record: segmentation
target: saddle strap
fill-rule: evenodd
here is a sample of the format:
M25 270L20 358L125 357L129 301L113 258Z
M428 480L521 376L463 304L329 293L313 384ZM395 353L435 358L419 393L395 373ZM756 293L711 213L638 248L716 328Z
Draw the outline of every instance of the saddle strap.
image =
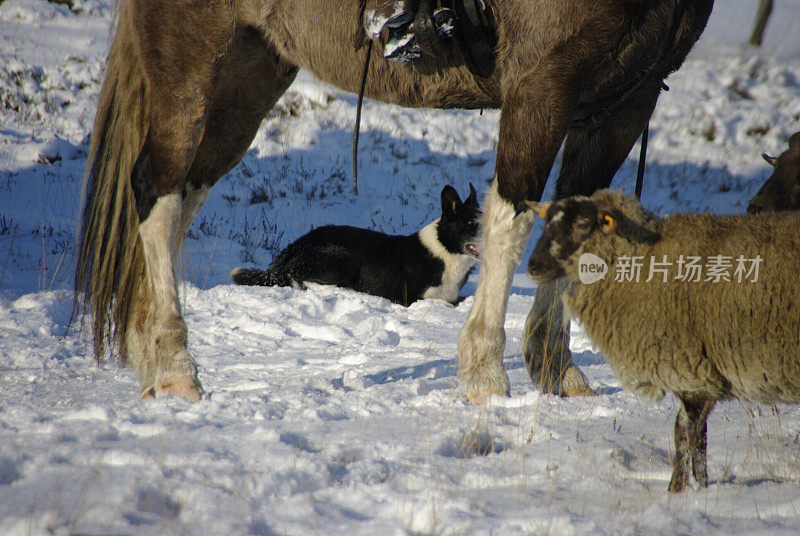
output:
M460 0L455 2L455 9L457 21L457 35L469 69L476 75L487 79L493 74L495 67L495 50L497 43L496 26L490 4L482 0Z

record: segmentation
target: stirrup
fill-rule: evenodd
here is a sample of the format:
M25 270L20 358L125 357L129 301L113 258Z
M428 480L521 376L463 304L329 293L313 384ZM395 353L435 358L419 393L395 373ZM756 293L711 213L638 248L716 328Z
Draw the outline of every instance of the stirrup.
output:
M432 19L437 32L440 37L446 39L450 39L455 36L456 20L455 12L449 8L443 7L434 11Z
M409 62L419 58L421 56L422 50L416 40L413 31L413 24L402 30L389 28L389 38L384 48L384 58L390 61L405 62Z
M404 13L386 22L385 26L389 33L389 38L384 48L384 58L391 61L406 62L418 59L425 50L420 44L420 40L416 30L418 21L414 19L414 15L410 13ZM433 39L449 41L455 34L456 23L455 12L448 8L439 8L433 14L431 21L436 34ZM427 51L430 56L438 56L434 51Z

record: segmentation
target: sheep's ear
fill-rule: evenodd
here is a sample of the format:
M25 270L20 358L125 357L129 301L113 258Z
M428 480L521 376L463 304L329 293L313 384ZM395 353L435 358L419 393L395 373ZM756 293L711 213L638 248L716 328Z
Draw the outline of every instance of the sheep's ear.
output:
M800 149L800 132L796 132L796 133L792 135L788 141L788 144L791 149Z
M776 161L777 161L777 157L774 157L767 154L766 153L762 153L762 158L768 163L772 166L774 166Z
M537 202L526 200L525 202L531 209L535 211L540 218L545 219L547 211L551 204L551 202Z
M618 223L616 218L612 217L609 213L603 213L601 217L601 222L600 220L602 230L606 233L610 233L614 231L617 227Z

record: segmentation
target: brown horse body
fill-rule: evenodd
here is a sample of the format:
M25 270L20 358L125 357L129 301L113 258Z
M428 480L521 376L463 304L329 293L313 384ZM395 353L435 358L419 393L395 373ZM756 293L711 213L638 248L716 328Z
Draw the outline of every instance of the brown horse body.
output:
M117 339L122 360L128 360L140 374L145 396L171 392L195 401L201 394L194 363L186 350L186 330L177 296L174 261L180 242L213 184L241 160L265 115L291 83L300 67L348 91L356 91L366 49L355 49L353 35L362 27L360 0L121 0L119 18L98 108L89 160L76 286L93 311L96 354L102 357L106 340ZM472 75L457 49L434 61L425 58L412 65L383 62L380 42L374 49L365 94L377 100L418 107L467 108L501 108L495 179L487 195L484 217L484 256L476 298L459 341L459 373L467 398L480 403L492 394L507 394L508 384L501 360L505 342L503 323L511 278L529 236L533 218L524 201L539 199L557 152L564 143L563 162L556 189L558 197L588 193L607 186L642 131L654 107L663 79L679 66L705 26L714 0L498 0L491 2L498 31L495 72L487 79ZM525 354L532 377L545 389L565 395L589 391L584 377L572 363L554 298L556 285L540 288L528 322Z

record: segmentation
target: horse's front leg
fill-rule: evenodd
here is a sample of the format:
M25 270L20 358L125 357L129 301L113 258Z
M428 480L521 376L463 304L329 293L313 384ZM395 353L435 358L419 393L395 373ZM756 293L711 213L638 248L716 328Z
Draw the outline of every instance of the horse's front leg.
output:
M591 195L595 190L609 187L616 172L625 160L634 144L646 126L655 107L661 88L661 80L656 78L643 85L639 92L630 96L616 109L606 112L598 122L589 126L570 126L564 143L561 167L555 190L555 198L559 199L576 195ZM586 377L573 362L570 348L569 324L565 320L561 297L568 284L567 278L539 285L523 333L523 354L532 380L542 391L565 396L595 395L588 385Z
M459 374L465 396L473 403L482 404L493 394L509 395L509 384L502 362L505 343L504 321L512 277L518 265L531 231L534 216L532 210L517 214L514 205L499 195L497 177L490 188L485 204L483 220L483 241L481 270L474 303L459 338Z
M504 322L511 281L529 237L535 215L525 206L525 200L539 200L554 160L567 130L578 91L574 78L570 73L576 71L567 54L553 54L526 75L511 78L504 89L504 102L501 114L495 178L486 200L483 221L483 257L475 301L460 335L459 344L459 374L466 399L476 403L485 403L489 395L508 395L509 384L502 362L505 343Z

